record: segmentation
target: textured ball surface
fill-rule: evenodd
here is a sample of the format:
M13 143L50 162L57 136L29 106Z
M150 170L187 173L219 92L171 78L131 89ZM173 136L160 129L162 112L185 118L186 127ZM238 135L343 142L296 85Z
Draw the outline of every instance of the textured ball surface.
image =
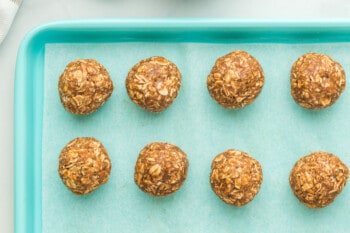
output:
M212 189L218 197L228 204L236 206L242 206L247 204L259 193L263 178L262 169L260 163L248 154L244 152L232 149L230 149L216 156L212 162L212 170L210 176L210 182Z
M92 59L79 59L69 63L59 78L58 89L60 96L61 103L66 110L74 114L88 114L94 112L105 103L105 102L111 95L113 91L113 84L108 72L103 65Z
M136 163L134 177L135 182L142 191L155 196L165 196L171 194L180 189L187 176L188 162L186 154L177 146L167 143L154 142L147 145L141 150Z
M141 61L138 63L130 70L126 79L126 87L128 95L133 102L143 109L153 112L161 112L171 105L178 95L181 85L181 73L175 64L164 57L158 56L154 56Z
M321 208L326 206L333 202L338 194L342 191L347 181L349 174L347 166L336 156L330 153L324 152L315 152L303 157L297 161L292 170L289 177L290 185L295 195L302 203L311 208Z
M264 84L264 73L262 68L258 61L255 58L245 51L237 50L217 59L210 73L207 78L207 86L210 96L219 104L225 108L235 108L233 109L241 108L253 102L257 98L261 91Z
M74 193L79 195L88 194L107 182L109 178L111 170L111 162L105 147L96 138L80 137L69 142L63 149L60 154L59 159L58 173L66 187Z
M295 101L297 103L303 107L310 109L320 109L328 107L334 104L344 90L345 89L346 81L345 71L339 63L335 61L328 55L315 53L307 53L298 58L298 59L292 66L290 81L291 81L291 94Z

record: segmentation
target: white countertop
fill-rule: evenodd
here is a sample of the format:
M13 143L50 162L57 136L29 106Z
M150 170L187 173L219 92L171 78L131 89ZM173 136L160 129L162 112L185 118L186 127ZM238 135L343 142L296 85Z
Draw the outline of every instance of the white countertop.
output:
M13 154L14 135L13 131L14 87L14 78L17 50L24 35L34 27L49 21L78 18L129 18L140 17L144 18L183 17L206 17L262 19L295 19L299 20L308 19L350 19L350 1L344 0L311 0L307 1L303 0L288 1L284 0L203 0L109 0L60 0L56 1L38 0L24 0L21 7L7 37L0 46L0 68L1 72L0 83L0 148L2 149L0 167L0 185L1 189L0 200L0 232L14 232L13 203L14 199Z

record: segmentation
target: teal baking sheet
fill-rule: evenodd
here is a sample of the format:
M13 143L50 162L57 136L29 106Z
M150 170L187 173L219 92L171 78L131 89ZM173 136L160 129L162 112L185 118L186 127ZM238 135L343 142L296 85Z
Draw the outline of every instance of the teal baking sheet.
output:
M350 166L350 144L348 140L350 133L350 98L347 88L336 103L330 108L318 111L305 110L294 102L290 94L289 74L292 63L302 54L311 51L329 54L343 66L346 72L350 74L350 23L288 23L199 20L137 21L99 20L91 21L56 22L34 30L24 41L19 53L16 75L15 110L15 232L75 233L104 232L347 232L350 209L350 193L347 186L332 205L320 210L310 209L300 204L291 191L288 182L289 173L296 160L302 156L317 150L324 150L338 155L346 164ZM246 50L259 60L265 72L265 84L259 98L252 104L240 110L223 109L210 98L206 86L206 77L217 58L237 49ZM65 111L60 102L57 90L58 78L67 63L78 58L94 58L101 62L110 73L115 89L110 99L97 112L87 116L76 116ZM112 173L108 183L87 196L75 196L63 185L57 173L58 157L61 150L71 139L81 136L92 136L98 138L108 150L112 163ZM178 97L168 109L160 114L150 113L139 108L129 100L125 88L125 78L130 68L140 60L155 55L161 55L175 62L183 75L181 90ZM187 153L190 165L187 179L179 192L164 198L152 197L140 191L133 181L134 165L139 151L148 143L154 141L170 142L177 145ZM262 164L264 179L260 192L250 204L239 208L225 204L212 192L209 182L210 164L216 154L231 148L247 151Z

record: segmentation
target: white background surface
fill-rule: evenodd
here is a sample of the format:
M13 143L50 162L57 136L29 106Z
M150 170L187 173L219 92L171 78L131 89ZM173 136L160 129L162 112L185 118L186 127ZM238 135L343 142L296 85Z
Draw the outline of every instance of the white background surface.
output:
M350 1L344 0L297 0L291 1L281 0L178 0L71 0L23 0L22 5L7 37L0 46L0 151L0 233L14 232L13 209L14 192L13 187L14 178L13 173L13 132L14 78L17 50L24 35L32 28L43 23L55 20L79 18L119 18L142 17L146 18L179 17L209 17L263 19L295 19L299 20L310 19L350 19Z

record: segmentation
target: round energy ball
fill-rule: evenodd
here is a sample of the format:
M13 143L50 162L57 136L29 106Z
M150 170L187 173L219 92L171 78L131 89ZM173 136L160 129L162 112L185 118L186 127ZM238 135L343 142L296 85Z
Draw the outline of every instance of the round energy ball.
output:
M263 178L262 169L260 163L248 154L244 152L233 149L230 149L216 156L212 162L211 169L210 180L211 188L219 198L228 204L236 206L242 206L252 201L259 191L262 183Z
M67 64L63 72L59 78L58 89L62 106L69 112L76 114L88 114L96 111L111 95L113 91L113 84L108 72L103 65L92 59L78 59Z
M291 188L297 198L306 206L312 208L321 208L326 206L333 202L337 195L341 192L347 181L349 174L347 166L336 156L330 153L318 151L320 152L315 152L303 157L296 162L290 174L289 180Z
M59 160L58 172L64 184L74 193L80 195L88 194L107 182L109 178L111 169L111 162L105 147L99 141L94 138L84 137L79 137L69 142L60 153Z
M181 187L187 176L188 162L186 154L177 146L167 143L154 142L147 145L142 149L139 155L135 166L134 181L142 191L155 196L165 196L173 193Z
M127 76L126 81L126 87L128 95L133 102L143 109L153 112L161 112L171 105L177 96L181 85L181 73L174 63L161 56L154 56L141 61L132 67Z
M297 103L303 107L310 109L320 109L328 107L334 104L344 90L345 89L346 81L345 71L339 63L335 61L328 55L315 53L306 53L297 59L297 61L292 66L290 79L291 85L291 94L295 101Z
M217 59L210 73L207 78L207 86L210 96L219 104L223 107L236 109L241 108L253 102L257 98L261 91L264 84L264 73L262 68L258 61L255 58L245 51L238 50L230 53Z

